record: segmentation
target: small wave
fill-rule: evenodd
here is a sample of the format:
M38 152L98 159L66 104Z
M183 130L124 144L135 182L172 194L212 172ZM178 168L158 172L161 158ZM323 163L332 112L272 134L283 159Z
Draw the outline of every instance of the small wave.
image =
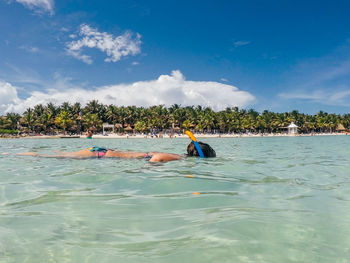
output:
M283 179L273 176L267 176L260 180L258 180L240 179L241 182L254 184L258 184L275 183L288 183L292 182L292 179Z

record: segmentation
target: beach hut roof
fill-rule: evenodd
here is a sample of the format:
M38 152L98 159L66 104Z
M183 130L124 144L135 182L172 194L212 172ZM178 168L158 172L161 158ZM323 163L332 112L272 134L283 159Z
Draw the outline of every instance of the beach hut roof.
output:
M298 126L293 123L295 122L293 122L287 127L290 128L297 128Z
M335 130L340 131L345 131L346 130L342 124L338 124L337 129Z
M103 123L103 127L106 128L113 128L114 127L113 124L105 123Z

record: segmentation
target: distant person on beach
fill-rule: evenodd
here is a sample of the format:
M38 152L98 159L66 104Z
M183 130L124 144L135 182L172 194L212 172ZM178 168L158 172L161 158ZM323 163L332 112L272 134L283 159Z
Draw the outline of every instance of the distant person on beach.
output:
M93 136L92 130L88 130L86 133L86 138L88 139L92 139L92 134Z
M18 155L32 156L36 157L57 158L73 158L77 159L96 158L123 158L127 159L134 158L142 159L143 158L148 160L151 162L166 162L170 161L179 160L187 156L200 156L193 142L191 142L187 147L187 154L185 155L157 152L143 152L121 151L113 150L105 148L96 147L92 147L75 152L60 152L56 155L46 155L40 154L33 152L21 153ZM205 157L217 157L215 152L207 143L198 142L203 153Z

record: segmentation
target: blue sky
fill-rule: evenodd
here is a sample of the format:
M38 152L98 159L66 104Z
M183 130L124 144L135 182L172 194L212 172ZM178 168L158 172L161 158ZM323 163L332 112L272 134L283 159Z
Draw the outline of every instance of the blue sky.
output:
M107 104L148 106L155 104L164 104L168 106L174 103L185 105L201 104L219 110L229 106L238 106L244 108L253 108L259 111L266 109L278 112L295 110L313 114L321 110L338 113L348 113L350 108L350 1L344 1L131 1L115 1L0 0L0 113L11 111L21 112L27 107L50 101L58 104L64 101L85 103L93 98Z

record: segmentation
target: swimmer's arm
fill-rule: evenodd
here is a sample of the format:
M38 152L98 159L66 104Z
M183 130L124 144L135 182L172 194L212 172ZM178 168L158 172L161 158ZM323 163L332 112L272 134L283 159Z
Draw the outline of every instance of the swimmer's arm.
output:
M165 162L179 160L183 157L182 156L177 154L164 153L160 153L158 152L156 153L150 153L152 156L152 158L148 161L153 162Z

